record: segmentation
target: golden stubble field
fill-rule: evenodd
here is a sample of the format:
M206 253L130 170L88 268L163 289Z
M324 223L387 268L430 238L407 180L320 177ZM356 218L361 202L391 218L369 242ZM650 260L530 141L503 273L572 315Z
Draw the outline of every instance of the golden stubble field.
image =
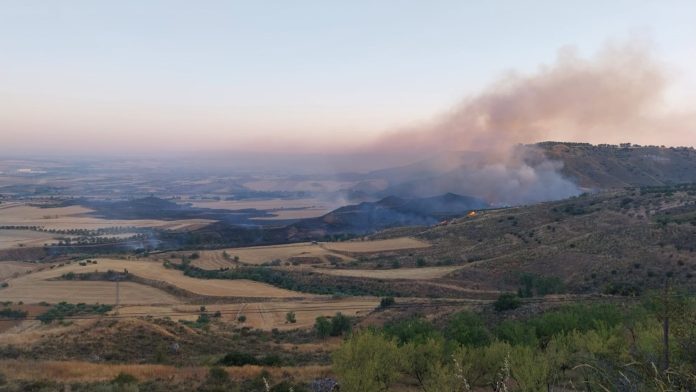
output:
M80 273L92 272L121 271L127 270L132 274L146 279L164 282L199 295L229 297L286 298L310 297L306 294L278 288L267 284L246 280L224 280L212 279L208 280L192 278L184 275L181 271L165 268L160 262L137 260L97 259L97 264L80 265L75 263L32 273L8 280L9 287L0 290L0 298L28 303L37 303L43 301L53 303L63 301L92 303L97 302L111 304L115 302L115 283L100 281L75 281L51 280L69 272ZM171 304L179 302L175 297L161 290L145 285L132 282L122 282L120 289L121 303L137 305L160 304Z
M47 229L61 230L66 229L94 229L112 227L154 227L172 230L192 229L202 227L213 222L213 220L197 219L166 221L160 220L122 220L97 218L85 215L93 210L79 206L48 208L41 208L21 203L9 203L0 205L0 225L7 226L41 226Z
M0 280L2 280L13 277L17 277L28 272L40 267L38 264L21 262L9 261L0 261Z
M406 268L390 269L344 269L314 268L312 271L330 275L339 276L364 278L383 279L387 280L392 279L419 280L424 280L440 278L456 270L463 268L462 266L445 266L441 267Z
M309 242L279 245L221 249L213 251L199 251L199 258L192 261L193 266L205 269L231 268L235 266L234 260L235 256L239 258L240 263L252 265L259 265L277 260L286 261L293 259L308 259L312 258L322 263L329 263L331 259L347 262L354 261L352 254L361 254L426 248L432 246L428 243L411 237L403 237L385 240L377 240L334 242ZM193 252L181 252L173 254L180 256L192 253ZM168 253L159 256L165 258L170 257L173 253ZM229 257L224 257L225 252Z

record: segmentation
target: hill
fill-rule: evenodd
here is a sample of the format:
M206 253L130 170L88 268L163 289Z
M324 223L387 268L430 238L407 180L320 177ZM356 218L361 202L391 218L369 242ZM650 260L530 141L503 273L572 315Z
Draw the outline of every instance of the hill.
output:
M546 281L557 281L566 291L577 293L594 293L627 294L639 292L649 287L660 287L667 278L683 287L696 291L696 184L662 187L640 187L586 194L573 198L530 206L484 211L475 216L456 219L447 224L423 229L402 229L386 231L375 237L411 235L431 243L433 247L414 251L400 260L401 265L408 265L418 259L426 260L424 265L463 265L460 269L439 281L465 288L515 290L520 287L522 276L531 276Z
M631 186L654 186L674 184L696 182L696 150L692 147L640 146L628 143L620 145L594 145L583 143L542 142L536 145L550 159L559 161L563 163L562 174L584 188L604 189Z
M428 226L437 223L441 220L463 215L470 211L490 207L485 201L469 196L463 196L450 193L444 195L425 198L407 199L391 196L382 199L376 202L365 202L355 205L350 205L339 208L319 218L307 219L292 226L301 231L322 232L326 234L336 234L340 233L361 234L369 233L391 227L408 226Z
M502 157L498 154L477 152L450 152L408 165L375 171L365 175L367 180L380 180L388 185L372 193L377 196L426 197L449 192L472 195L498 205L516 205L563 199L580 194L584 190L597 190L621 188L629 186L655 186L696 182L696 150L690 147L639 146L628 143L620 145L593 145L586 143L545 142L532 145L519 145ZM365 189L358 193L364 197Z

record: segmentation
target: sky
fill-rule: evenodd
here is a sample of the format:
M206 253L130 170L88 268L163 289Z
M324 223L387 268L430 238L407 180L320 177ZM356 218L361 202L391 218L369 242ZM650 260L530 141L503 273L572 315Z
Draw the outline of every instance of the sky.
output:
M605 0L597 1L301 1L160 1L0 0L0 154L160 153L202 151L228 152L241 151L318 153L338 153L385 140L385 135L431 123L512 73L526 76L558 62L559 54L571 49L580 58L591 58L609 45L639 41L668 81L662 104L673 112L691 111L696 95L696 1ZM669 143L696 145L696 131L682 129ZM662 144L659 130L640 140ZM593 134L588 141L601 142L601 134Z

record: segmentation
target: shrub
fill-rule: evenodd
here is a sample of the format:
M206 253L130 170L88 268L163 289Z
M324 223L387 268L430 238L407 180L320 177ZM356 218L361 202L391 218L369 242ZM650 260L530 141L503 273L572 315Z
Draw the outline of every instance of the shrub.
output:
M253 355L246 353L234 351L227 354L221 359L218 361L218 365L229 366L260 365L259 361Z
M490 333L479 316L469 311L466 311L455 314L450 320L446 328L445 333L446 337L457 342L462 345L476 347L484 346L488 345L491 341Z
M333 366L334 370L341 380L341 391L351 392L384 391L390 390L390 386L399 376L400 355L396 343L373 331L366 331L353 336L337 350L333 353Z
M27 314L27 312L26 311L16 310L8 308L3 308L5 309L0 310L0 318L17 319L22 319L26 318Z
M316 318L314 326L314 329L319 337L323 339L327 337L331 334L332 330L332 323L325 317L321 316Z
M340 336L351 331L352 325L351 318L342 314L339 311L331 320L331 331L330 336Z
M242 323L246 322L247 319L245 315L239 315L237 319L238 322Z
M395 304L395 300L394 297L385 297L380 300L380 306L381 308L385 308L391 306Z
M500 295L493 305L495 310L499 312L503 311L512 310L517 308L521 306L521 302L518 296L514 294L509 293L505 293Z
M113 384L121 385L132 384L136 384L138 383L138 379L134 376L128 373L121 372L110 382Z
M215 386L221 385L230 384L230 379L229 375L225 369L218 367L210 367L205 383L211 385L217 385Z
M388 336L396 338L399 344L403 344L411 342L423 343L429 340L437 340L442 338L442 334L438 331L432 323L425 319L418 317L414 317L409 319L387 323L384 327L384 333Z
M292 324L296 323L296 313L291 311L286 313L286 323L290 323Z

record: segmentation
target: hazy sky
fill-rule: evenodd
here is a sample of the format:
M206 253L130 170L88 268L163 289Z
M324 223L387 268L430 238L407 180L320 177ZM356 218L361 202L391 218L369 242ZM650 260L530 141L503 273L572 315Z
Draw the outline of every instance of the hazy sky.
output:
M49 151L127 151L254 150L333 151L361 144L386 132L426 122L474 95L512 70L523 74L536 72L540 65L555 63L560 48L575 46L580 57L591 57L609 42L643 41L663 68L670 83L666 105L677 110L690 109L696 97L696 1L589 1L244 1L118 1L0 0L0 153L41 153ZM685 132L677 143L695 145L696 134Z

